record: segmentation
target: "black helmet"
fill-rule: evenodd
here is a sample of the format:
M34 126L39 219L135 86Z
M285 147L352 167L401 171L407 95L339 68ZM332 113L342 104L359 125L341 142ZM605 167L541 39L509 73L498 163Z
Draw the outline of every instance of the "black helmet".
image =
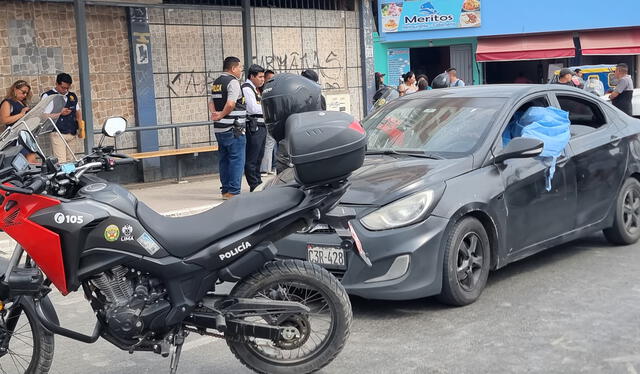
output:
M292 114L313 111L318 111L322 110L321 103L321 89L320 85L303 76L286 73L276 75L272 80L265 84L262 96L262 106L265 123L272 137L278 142L284 139L285 135L285 123L288 117Z
M376 109L382 106L388 102L393 100L399 97L399 92L395 88L388 86L383 86L374 94L373 99L373 109Z
M431 84L433 89L442 88L446 88L450 86L450 79L449 74L445 72L438 75L432 80Z

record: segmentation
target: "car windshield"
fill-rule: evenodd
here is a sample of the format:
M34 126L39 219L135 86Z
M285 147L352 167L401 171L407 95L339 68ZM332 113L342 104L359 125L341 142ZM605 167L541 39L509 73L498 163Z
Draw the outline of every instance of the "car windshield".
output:
M437 158L455 158L467 156L479 146L486 136L494 121L494 118L506 100L493 98L417 98L408 100L400 100L389 103L363 121L364 126L368 136L368 149L370 153L400 153L433 155Z

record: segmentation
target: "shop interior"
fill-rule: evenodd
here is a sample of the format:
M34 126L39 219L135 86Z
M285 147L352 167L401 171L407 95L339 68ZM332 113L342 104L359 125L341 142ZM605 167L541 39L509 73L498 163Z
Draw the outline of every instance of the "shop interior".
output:
M636 71L635 60L634 56L609 56L603 55L593 56L579 56L575 58L567 59L555 59L523 61L484 62L484 82L488 84L499 84L520 82L535 83L540 83L544 84L548 82L550 78L549 73L549 66L552 64L562 64L563 67L571 66L588 65L611 64L625 63L629 66L632 73Z
M412 71L417 75L424 74L428 77L429 81L439 74L445 71L450 65L450 48L448 45L443 47L436 47L414 48L410 48L410 66Z

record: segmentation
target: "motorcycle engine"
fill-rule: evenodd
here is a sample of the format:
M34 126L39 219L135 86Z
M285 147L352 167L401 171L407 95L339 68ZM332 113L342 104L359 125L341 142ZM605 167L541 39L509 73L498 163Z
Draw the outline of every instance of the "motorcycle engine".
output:
M142 337L144 331L152 326L153 320L162 313L168 313L170 305L165 296L166 292L159 280L140 273L122 266L116 266L110 270L102 273L90 281L91 286L98 290L103 308L99 311L106 322L110 331L116 336L128 340L133 340Z

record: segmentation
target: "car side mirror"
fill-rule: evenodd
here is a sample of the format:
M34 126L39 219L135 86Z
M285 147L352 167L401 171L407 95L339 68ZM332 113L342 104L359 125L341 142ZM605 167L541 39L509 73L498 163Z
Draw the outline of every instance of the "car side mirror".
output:
M127 125L127 121L122 117L109 117L105 122L103 126L102 131L103 135L110 137L115 137L125 132Z
M495 156L494 163L501 163L508 159L521 158L530 158L538 156L543 152L544 144L541 140L523 137L518 137L511 140L503 150L499 154Z

